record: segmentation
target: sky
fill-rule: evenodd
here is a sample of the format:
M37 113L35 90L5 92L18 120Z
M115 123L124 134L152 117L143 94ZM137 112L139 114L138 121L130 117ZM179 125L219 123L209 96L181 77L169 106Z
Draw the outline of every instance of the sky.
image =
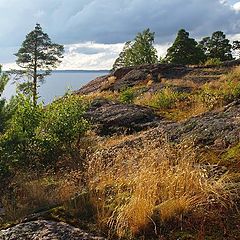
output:
M155 32L155 47L157 48L159 55L164 56L166 50L174 40L179 29L183 28L190 32L190 36L200 40L203 37L211 35L214 31L221 30L232 40L240 40L240 1L236 0L127 0L0 0L0 64L2 64L4 69L14 68L15 57L13 54L17 52L27 33L34 29L36 23L41 24L43 31L47 33L53 42L65 45L65 55L59 69L110 69L114 61L117 57L126 41L133 40L136 34L148 28Z

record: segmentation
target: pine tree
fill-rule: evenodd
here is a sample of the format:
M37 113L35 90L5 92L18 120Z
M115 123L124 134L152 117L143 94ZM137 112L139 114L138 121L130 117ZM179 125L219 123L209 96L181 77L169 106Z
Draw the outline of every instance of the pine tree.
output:
M17 72L21 75L19 76L24 76L28 79L22 84L20 84L20 88L30 90L32 97L33 102L36 106L37 102L37 97L38 93L37 91L38 83L43 81L46 76L50 75L52 70L55 69L60 62L63 55L64 50L63 46L52 42L47 33L44 33L40 25L41 24L36 24L35 29L28 34L27 34L26 38L23 42L21 47L15 55L17 58L16 63L22 70Z
M234 52L234 54L238 60L240 57L240 41L236 40L234 41L233 42L232 48Z
M167 50L167 54L165 58L165 61L169 63L182 64L198 64L202 61L203 61L205 57L203 52L201 48L199 47L197 42L192 38L189 38L189 33L187 32L183 29L180 29L178 33L176 38L172 46Z
M232 49L232 45L231 45L229 40L227 39L225 34L221 31L217 31L213 33L211 37L206 37L202 39L199 43L200 48L201 47L208 59L212 59L215 58L221 60L221 61L232 60L233 58L231 51Z
M9 80L9 77L6 75L8 74L2 73L2 67L0 64L0 134L3 131L5 118L4 113L5 101L6 100L1 98L3 92Z

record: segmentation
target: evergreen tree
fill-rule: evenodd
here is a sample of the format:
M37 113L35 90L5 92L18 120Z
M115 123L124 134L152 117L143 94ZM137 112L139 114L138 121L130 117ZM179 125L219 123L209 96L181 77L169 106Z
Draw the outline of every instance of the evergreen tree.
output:
M233 42L232 48L234 52L234 54L238 59L240 56L240 41L236 40L234 41Z
M38 92L37 91L38 83L43 81L46 76L50 74L53 69L55 69L60 62L63 55L64 50L63 46L52 42L48 35L42 31L40 24L36 24L35 29L28 34L27 34L26 38L23 42L21 47L18 52L15 54L17 58L16 63L23 70L18 71L18 75L27 77L27 79L24 83L19 85L21 90L30 90L32 97L33 102L36 106L37 100L37 96Z
M227 39L225 34L221 31L217 31L213 33L211 37L206 37L202 39L199 43L199 45L204 52L207 58L209 59L214 58L222 60L220 61L232 60L233 58L231 51L232 49L232 45L231 45L229 40Z
M130 66L134 66L144 64L150 64L157 63L158 61L157 50L153 47L155 33L150 31L150 29L145 29L142 33L138 33L135 38L134 41L130 41L126 42L122 52L120 54L113 65L112 71L122 67Z
M197 42L192 38L189 38L189 33L187 32L183 29L180 29L178 33L176 38L172 46L167 50L167 54L165 60L165 61L169 63L182 64L198 64L203 61L205 57L204 53L200 47L199 47Z
M2 67L0 64L0 134L3 131L5 119L4 109L5 105L5 99L2 99L1 97L6 85L7 84L9 79L7 75L8 74L2 73Z

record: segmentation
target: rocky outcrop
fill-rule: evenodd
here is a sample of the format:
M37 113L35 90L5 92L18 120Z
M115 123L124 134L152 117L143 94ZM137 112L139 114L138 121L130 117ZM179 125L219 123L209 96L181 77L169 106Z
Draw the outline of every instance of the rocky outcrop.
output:
M126 132L129 133L141 131L151 127L156 127L159 123L162 117L155 115L152 109L145 107L137 105L129 104L124 104L107 100L102 99L98 99L93 102L85 115L85 117L89 120L94 124L95 128L100 135L107 135L115 133L122 133Z
M178 142L182 140L187 139L191 140L196 146L210 146L216 148L223 149L235 144L240 141L240 100L232 102L223 109L215 112L208 112L204 114L194 117L182 123L170 124L164 129L167 134L170 141Z
M0 239L3 240L54 240L52 239L61 240L105 240L101 237L95 237L79 229L62 222L55 222L43 220L39 220L25 223L22 223L8 229L0 231Z
M173 79L182 77L193 70L193 68L182 65L170 64L149 64L145 65L142 65L134 67L126 67L119 69L112 73L106 76L99 77L93 80L74 93L79 94L88 94L94 92L108 90L116 90L118 91L125 88L125 87L129 87L133 86L150 79L158 83L160 79L165 78L169 78Z
M194 82L198 84L203 84L209 81L218 80L221 76L229 71L229 69L240 64L240 60L236 60L225 62L218 66L189 66L173 64L151 64L143 65L132 67L126 67L118 69L108 75L97 78L81 88L81 89L75 92L78 94L87 94L102 91L108 90L113 91L119 91L127 87L131 87L140 84L146 84L150 79L152 82L152 87L155 88L161 83L162 79L166 80L177 80L181 79L185 81L190 81Z
M127 148L133 149L136 148L142 148L146 143L150 143L158 147L162 146L163 142L178 143L184 141L199 150L210 149L219 150L223 151L229 147L236 145L240 140L240 100L230 104L223 109L216 112L210 112L192 118L184 122L174 123L161 122L158 127L152 128L135 135L129 140L120 143L110 148L104 149L100 154L106 159L111 159L121 153L122 149Z
M77 94L87 94L99 91L101 91L102 86L108 81L108 77L110 76L106 75L108 76L104 76L98 77L82 87L82 88L74 92Z

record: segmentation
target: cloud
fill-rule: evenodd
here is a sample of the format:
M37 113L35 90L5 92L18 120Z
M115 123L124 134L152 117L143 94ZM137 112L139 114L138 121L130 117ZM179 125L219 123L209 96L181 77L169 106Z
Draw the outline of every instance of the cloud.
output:
M112 44L102 44L91 42L82 43L76 44L65 45L65 55L61 64L58 69L65 70L77 70L82 69L86 70L111 69L112 66L115 60L119 55L122 50L124 43ZM166 44L159 45L159 44L155 45L159 56L164 56L167 50L170 45L170 43ZM17 65L14 63L7 63L3 65L3 70L16 69Z
M197 38L210 35L213 31L220 30L232 35L240 33L240 19L239 2L232 2L225 0L159 0L152 0L150 1L142 0L48 0L0 0L0 10L1 14L0 19L0 63L6 63L14 61L13 53L18 49L26 34L32 30L37 22L41 24L43 28L49 35L53 41L66 45L67 52L65 61L67 66L71 65L70 60L76 60L81 65L85 65L83 59L92 66L98 63L105 66L107 62L111 62L117 51L115 48L117 43L122 43L128 40L132 40L137 33L148 27L156 33L156 44L163 46L174 40L176 33L180 28L184 28L189 31L191 36ZM86 47L86 41L89 45L93 41L92 47ZM102 44L101 47L97 47L96 43ZM77 60L76 56L82 57ZM99 60L95 60L97 55Z
M238 2L233 5L233 9L237 12L239 12L240 10L240 2Z
M187 0L183 2L182 0L153 0L149 1L141 0L71 0L20 0L0 0L1 19L0 24L1 29L0 38L0 42L1 46L7 45L16 46L24 39L25 34L31 30L36 22L40 22L46 31L55 39L60 42L65 44L89 41L94 41L102 43L113 43L124 42L133 38L135 34L145 28L149 27L157 33L156 36L159 42L165 42L171 40L173 36L179 28L185 28L196 35L207 34L218 29L224 30L228 33L237 33L238 29L233 26L239 23L239 15L233 11L238 8L239 3L233 4L234 8L227 4L222 3L218 0Z
M118 56L122 49L124 45L123 43L113 44L102 44L90 42L86 42L88 43L84 43L69 45L65 46L66 51L65 56L62 63L58 69L84 69L88 70L105 69L111 69L112 66L115 60ZM157 44L155 46L160 56L164 56L168 47L171 45L169 44L163 44L161 45Z
M105 69L110 69L113 63L121 51L124 44L120 43L121 44L102 44L91 42L85 42L87 43L71 44L65 46L65 55L63 61L59 67L59 69L84 69L88 70Z

